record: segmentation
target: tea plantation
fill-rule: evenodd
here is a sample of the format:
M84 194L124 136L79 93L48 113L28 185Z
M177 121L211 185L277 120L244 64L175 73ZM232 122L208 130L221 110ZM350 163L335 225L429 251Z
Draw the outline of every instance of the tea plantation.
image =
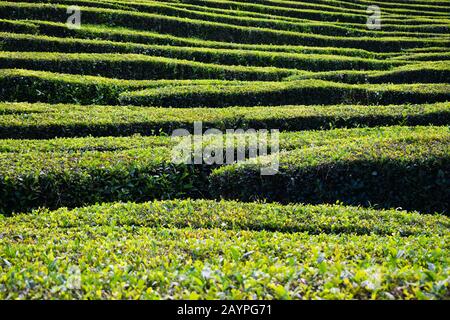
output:
M164 0L20 0L0 2L0 299L450 299L450 0ZM216 164L174 162L173 152L183 139L170 137L179 128L192 134L200 122L203 130L214 129L215 135L202 136L201 150L230 144L222 153L244 154L243 161ZM279 130L277 149L271 146L266 154L251 156L252 142L264 144L257 130ZM376 5L381 15L378 27L367 23L373 13L367 7ZM266 163L277 159L277 174L260 175ZM225 132L230 129L242 129L243 134Z

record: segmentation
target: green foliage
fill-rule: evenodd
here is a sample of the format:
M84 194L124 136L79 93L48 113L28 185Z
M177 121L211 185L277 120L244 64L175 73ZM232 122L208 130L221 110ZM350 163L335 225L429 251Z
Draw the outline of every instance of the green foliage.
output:
M188 81L182 80L130 80L116 79L94 76L85 76L37 71L14 69L0 69L0 95L4 101L22 101L35 102L42 101L52 103L100 104L116 104L119 98L119 94L127 90L135 90L147 88L152 88L168 86L178 86L211 84L230 85L238 85L242 83L238 81L204 80L192 80Z
M214 79L237 80L268 80L275 81L296 73L296 71L287 69L235 66L229 66L201 63L192 61L132 54L83 54L45 53L30 52L24 53L5 52L0 54L0 63L6 68L13 68L71 73L75 72L81 75L98 75L112 78L135 79Z
M3 19L0 19L0 29L2 32L10 32L13 34L12 32L33 34L38 32L38 28L35 24L23 21L19 21Z
M193 183L200 183L195 178L200 175L195 167L172 163L170 150L161 146L147 149L135 149L120 151L87 151L82 149L74 152L24 153L0 153L0 160L0 211L7 214L13 211L23 211L42 206L53 208L61 206L80 206L91 203L120 200L127 201L131 200L140 201L158 198L171 198L183 196L187 194L195 195L196 188Z
M285 133L280 136L280 147L282 151L280 173L274 176L261 177L259 167L255 164L226 165L209 175L214 166L185 164L175 165L172 161L172 149L178 142L169 137L87 138L40 140L5 140L0 143L0 209L5 213L23 211L42 206L53 208L64 206L74 207L97 202L122 200L142 201L158 198L171 198L185 196L206 196L236 198L247 200L258 198L280 201L334 202L338 200L353 204L376 205L383 207L401 207L425 211L445 211L448 206L449 131L447 127L386 127L388 128L344 129ZM245 180L246 188L239 187ZM205 140L204 146L211 144Z
M239 105L247 106L302 104L308 105L315 104L351 104L355 103L366 104L426 103L450 101L450 84L430 84L372 85L353 85L320 80L298 80L296 81L274 82L267 82L263 84L248 84L236 86L208 85L167 87L155 89L149 89L133 92L125 92L120 95L120 102L125 105L176 107L223 107Z
M293 233L298 232L307 232L311 234L321 234L398 235L403 237L415 235L433 236L448 234L450 226L450 218L439 215L425 215L415 212L410 212L395 210L380 210L334 205L287 205L260 203L245 203L233 201L189 200L176 200L156 201L137 204L133 203L120 203L96 205L70 210L63 208L53 211L46 209L35 210L28 214L20 214L8 219L20 224L34 223L54 228L81 228L85 225L106 225L125 226L129 225L151 227L209 229L265 231Z
M450 299L450 229L449 210L450 188L450 70L449 3L442 0L376 0L382 11L381 30L368 29L368 1L335 0L294 1L290 0L22 0L0 2L0 299ZM248 148L264 141L250 133L203 136L202 146L227 155L244 151L245 162L209 165L174 164L173 151L180 141L169 136L174 129L185 128L192 133L196 120L206 129L279 129L279 149L272 146L255 157ZM81 6L81 29L66 26L68 5ZM271 176L261 175L261 169L279 160L279 173Z
M376 83L390 82L397 83L448 83L450 78L450 62L439 61L437 62L425 62L398 67L397 67L390 71L380 72L375 72L369 76L369 82Z
M56 37L35 36L16 34L0 33L3 49L10 51L40 51L40 52L1 54L0 59L6 67L13 67L64 72L75 69L80 73L88 72L95 74L101 74L107 71L117 78L149 78L155 77L155 71L144 67L155 62L159 72L157 77L166 76L166 78L185 76L205 78L211 77L211 74L202 75L201 69L207 70L213 68L218 79L221 75L219 66L212 66L208 64L216 64L281 68L280 75L289 74L286 68L314 71L349 69L367 70L383 70L391 67L405 64L404 62L394 61L388 61L358 57L334 55L332 50L322 50L323 54L303 53L271 52L255 50L227 49L184 47L164 45L150 45L93 40L75 39L63 39ZM171 60L157 58L157 57L190 60L190 65L185 61L172 61L185 67L189 67L201 72L186 75L174 74L172 69L164 70L164 64ZM43 54L42 51L49 52L96 53L123 53L119 55L95 54L88 55L84 54L66 55L51 53ZM95 59L95 65L91 66L90 70L85 68L76 68L75 64L81 61L94 63ZM223 70L235 70L242 74L252 70L248 68L227 68ZM113 63L117 65L113 71L114 66L108 65L107 70L100 69L96 62L100 64ZM127 65L132 63L141 65L133 74L131 67ZM124 53L142 54L153 57L126 55ZM265 69L252 69L262 73ZM64 60L57 65L57 60ZM54 64L49 66L49 60ZM202 65L193 61L205 63ZM117 57L121 58L119 64ZM66 60L70 60L69 64Z
M291 76L286 80L320 79L323 80L355 84L370 83L396 83L400 84L413 83L449 83L450 75L450 63L443 61L425 61L427 62L415 63L393 68L391 70L383 71L374 71L346 70L332 71L318 72L307 74L300 74Z
M353 106L342 105L330 106L298 106L264 107L198 108L164 108L121 106L92 106L15 103L0 103L0 138L26 138L39 139L59 137L106 136L126 136L139 133L145 135L171 134L176 128L185 128L192 132L195 121L201 121L204 129L215 128L224 131L231 128L252 129L271 129L276 128L282 131L289 131L367 126L372 127L383 125L445 125L450 123L450 103L442 103L423 105Z
M426 217L404 212L366 210L333 206L314 207L267 205L187 200L155 202L143 204L118 204L97 206L69 211L62 209L56 212L36 212L31 215L19 215L0 223L0 248L2 255L0 262L0 297L8 299L21 298L44 299L163 299L196 298L225 299L297 299L301 298L352 299L448 299L449 256L449 220L443 217ZM316 235L294 232L304 226L308 229L307 218L320 230L326 232ZM292 231L282 233L276 229Z
M422 61L429 61L450 60L450 54L446 52L425 52L419 53L421 52L417 53L411 53L407 55L403 56L404 55L397 56L396 59L401 60Z
M440 135L428 135L424 133L414 138L407 133L402 134L398 132L397 137L385 137L381 139L375 135L365 137L361 139L343 139L324 145L299 148L286 152L281 152L279 156L279 174L261 177L261 168L268 166L267 162L260 162L265 158L249 160L245 162L216 169L210 176L210 190L213 196L246 201L260 199L284 202L333 203L338 200L346 204L372 205L380 208L399 207L432 213L436 211L448 213L450 194L450 181L449 177L450 167L450 134L447 127ZM245 188L239 187L245 184Z
M64 43L67 50L73 45L80 49L93 50L108 41L100 50L129 50L138 50L144 46L147 50L149 44L155 45L174 46L199 48L232 49L257 51L274 52L307 53L318 54L329 54L347 56L352 56L366 58L372 58L380 56L384 57L399 53L375 53L360 49L349 48L293 45L249 44L218 41L210 41L196 38L180 37L169 34L164 34L153 32L137 30L120 27L110 27L102 25L97 25L83 24L83 29L68 29L64 23L33 20L33 24L39 27L39 34L45 34L46 36L27 37L29 43L35 43L36 37L42 41L55 44L56 40L53 38L58 38L60 43ZM9 34L7 42L14 44L20 45L25 42L20 36ZM439 50L439 47L434 47L434 50ZM51 36L50 40L47 36Z
M154 13L143 13L121 10L83 7L83 23L115 25L143 30L149 30L162 33L169 33L182 37L198 37L204 39L231 42L238 42L258 44L264 43L279 44L300 43L311 46L334 46L358 48L380 52L387 51L399 51L403 48L411 48L421 46L445 46L449 44L449 40L423 39L419 38L385 37L376 38L370 37L338 37L271 29L267 28L240 26L226 23L172 16ZM66 6L62 5L49 4L5 3L0 4L0 18L47 20L60 22L66 20ZM356 22L365 23L368 17L364 16L355 17L351 14L337 14L350 17L349 22ZM321 19L330 15L319 13Z

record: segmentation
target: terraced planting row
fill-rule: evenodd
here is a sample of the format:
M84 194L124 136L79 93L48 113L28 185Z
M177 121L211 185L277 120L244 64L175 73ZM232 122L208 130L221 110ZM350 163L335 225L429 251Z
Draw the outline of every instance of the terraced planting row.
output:
M0 138L19 138L46 139L58 137L107 136L127 136L135 134L149 135L170 134L177 128L183 128L192 132L195 122L202 122L202 126L205 130L214 128L224 131L228 129L266 129L277 128L282 131L291 131L327 129L343 127L369 127L393 125L447 125L450 120L450 103L415 105L362 106L358 105L307 106L204 108L169 108L124 106L119 108L112 106L91 106L17 103L0 103Z
M388 50L399 51L403 48L408 48L420 46L436 46L440 47L449 45L449 40L444 37L439 39L435 38L425 39L418 37L405 36L397 37L390 36L380 37L366 36L362 37L358 35L353 37L324 35L316 33L288 31L284 30L275 30L258 26L247 26L204 20L130 11L83 7L83 23L105 25L111 25L111 20L117 26L139 30L151 31L170 34L181 37L198 37L209 40L229 42L284 44L294 44L347 47L353 47L381 52ZM15 3L1 2L0 19L13 19L49 20L53 22L59 22L67 20L67 5ZM358 21L349 21L365 24L368 17L362 15ZM441 23L448 23L448 19L444 19ZM415 19L414 23L423 22ZM385 18L386 23L391 22ZM342 35L342 29L338 32Z
M3 69L0 73L0 92L6 101L21 101L57 103L108 104L173 107L185 108L192 107L209 107L282 105L293 104L311 105L316 104L353 104L357 103L373 105L380 104L443 102L449 100L449 83L427 84L350 84L314 79L287 81L245 82L231 82L209 81L177 82L174 87L166 82L140 81L128 81L95 76L85 76L16 69ZM217 76L216 69L204 70L204 73ZM224 78L231 74L226 70L222 69ZM180 67L180 75L185 71ZM261 74L263 77L273 72ZM169 63L165 68L170 68Z
M155 202L140 204L118 204L89 207L72 211L38 212L1 220L3 256L3 271L0 293L1 298L62 299L205 299L252 299L256 297L270 299L360 299L449 298L446 283L448 276L448 235L450 219L395 211L380 211L338 206L288 206L188 200Z
M450 299L450 206L450 36L449 1L439 0L390 1L346 0L167 0L21 0L0 2L0 299ZM80 28L72 28L67 8L75 4L81 10ZM381 9L381 28L369 28L371 4Z
M186 196L199 197L222 197L249 200L265 199L286 202L310 202L314 203L342 201L348 204L368 205L373 202L382 207L401 207L426 211L447 212L450 186L445 174L449 169L449 152L450 140L447 127L401 127L388 127L384 129L346 130L315 132L310 135L302 132L281 134L279 143L281 151L269 157L277 156L279 164L279 174L261 178L260 167L252 162L225 166L218 168L173 162L173 150L178 141L168 138L110 138L96 145L96 139L77 138L68 140L6 141L0 154L2 171L0 204L4 213L42 206L54 208L60 206L75 206L104 201L142 201L148 199ZM203 152L207 146L216 151L227 137L219 137L220 141L204 139ZM251 184L243 189L239 187L245 182ZM197 151L193 149L191 157L197 156ZM248 138L246 143L251 146L252 140ZM235 136L233 144L239 143Z

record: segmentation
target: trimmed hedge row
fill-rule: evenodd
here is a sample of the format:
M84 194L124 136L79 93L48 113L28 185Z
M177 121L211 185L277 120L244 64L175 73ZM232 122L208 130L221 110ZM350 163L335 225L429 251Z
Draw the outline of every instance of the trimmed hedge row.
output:
M186 5L163 2L132 2L114 2L126 4L125 10L129 12L133 12L155 14L171 17L175 17L186 18L194 20L222 23L250 27L292 31L297 32L303 32L322 33L332 35L350 34L359 36L365 34L370 34L365 30L360 31L349 28L341 27L335 24L324 22L309 21L305 19L293 19L289 21L270 15L256 15L254 11L251 17L246 14L242 14L236 15L229 11L205 9L201 7L190 6L186 7ZM57 1L58 5L65 3L69 3L71 1ZM343 14L346 16L352 16L347 13ZM86 5L82 2L77 5ZM87 6L92 7L92 3ZM352 19L347 21L356 21ZM327 21L323 19L319 21ZM109 9L116 9L112 7Z
M427 6L440 7L442 6L446 7L448 6L448 2L439 0L412 0L414 1L408 0L400 0L393 2L391 1L393 0L377 0L378 2L382 4L386 4L392 6L399 4L402 6L408 6L412 5ZM360 2L368 2L365 0L357 0ZM317 0L320 1L326 1L324 0ZM331 0L334 1L340 1L338 0Z
M288 7L278 6L266 1L262 5L258 3L243 3L240 1L205 1L197 2L200 6L182 4L181 7L188 8L193 11L197 8L208 7L222 8L245 12L249 11L268 14L274 17L288 17L311 20L334 22L349 22L365 24L367 20L367 14L366 12L367 6L356 10L347 8L339 10L339 6L322 6L315 4L316 7L304 8L306 7L296 7L295 4ZM446 19L447 17L444 12L444 8L441 12L429 11L422 9L420 11L400 9L388 9L389 16L384 19L388 23L395 20L395 22L407 19L418 19L422 20L425 17L435 19ZM139 5L138 7L145 10L145 6ZM180 8L178 4L173 7ZM187 1L189 4L193 1Z
M326 13L333 13L337 11L341 13L360 15L365 15L368 1L362 1L362 3L354 3L338 1L333 0L329 1L320 0L313 3L309 2L295 2L291 1L263 0L248 1L244 0L225 1L191 0L171 1L164 1L164 5L169 5L176 8L190 8L202 11L215 12L225 12L231 10L241 11L244 16L250 15L259 16L273 16L285 19L296 19L287 17L282 12L280 16L272 12L265 14L254 13L260 9L273 10L284 10L291 9L300 12L305 10L319 10ZM406 3L396 2L390 3L378 1L376 4L385 7L385 12L389 12L391 16L397 17L403 14L408 16L412 15L427 16L431 16L436 15L437 17L444 16L447 9L450 9L448 3L442 3L439 6L436 2ZM130 9L136 6L139 8L152 8L147 2L145 7L142 3L130 3L129 1L115 0L113 5L126 7ZM46 0L38 2L69 3L69 0ZM81 3L93 4L93 1L81 1ZM22 2L36 2L39 0L25 0ZM244 10L248 8L250 11Z
M128 79L203 79L245 80L276 81L298 72L295 70L274 68L235 66L229 66L203 63L192 61L133 54L77 54L45 52L0 52L0 63L5 68L16 68L84 75L98 75L106 77Z
M163 45L199 47L235 49L258 50L263 50L273 52L287 52L308 53L329 54L354 56L358 56L367 58L386 57L395 53L377 52L379 53L371 52L361 49L349 48L332 46L328 47L313 47L293 45L275 45L251 44L227 42L203 40L195 38L178 37L173 35L144 31L133 30L120 27L112 28L113 27L84 24L82 29L72 30L67 28L65 24L46 21L33 20L33 23L38 26L41 34L66 38L70 37L92 39L92 40L103 39L124 42L129 42L145 44L153 43ZM430 50L435 51L439 49L446 50L446 47L430 47ZM418 47L420 48L401 49L404 51L418 49L424 50L428 48ZM397 55L402 53L396 52Z
M110 2L106 2L101 0L48 0L20 0L21 3L29 3L33 4L37 3L39 4L64 5L68 6L72 5L85 6L95 8L105 8L114 9L133 10L132 7L121 4L120 1L115 0Z
M138 151L142 149L161 148L172 148L178 144L179 140L175 138L173 139L167 135L161 136L147 136L133 135L128 137L91 137L73 138L39 139L34 140L30 139L10 139L0 140L0 153L39 153L44 152L49 153L82 153L90 151L102 152L115 151L119 152L134 149ZM346 128L312 131L282 132L279 136L279 145L282 150L292 150L305 147L326 145L334 142L339 139L359 139L376 136L379 138L394 138L400 135L406 135L412 139L423 136L430 137L442 136L446 131L444 127L434 126L417 126L409 127L403 126L396 126L369 128ZM218 141L205 138L201 143L205 146L213 146ZM252 133L245 133L246 140L247 147L251 141L247 138L252 137ZM187 130L192 133L192 126ZM227 136L222 136L223 140Z
M333 9L341 11L346 10L357 12L364 14L368 4L375 4L389 10L386 12L394 12L398 11L403 12L407 9L413 12L413 14L423 12L426 10L430 12L437 12L442 14L448 6L448 3L443 4L444 7L440 6L436 6L434 1L427 1L422 4L413 3L409 0L407 4L402 1L398 1L390 3L385 1L375 1L371 2L367 1L356 1L352 2L335 0L315 0L311 2L286 1L272 0L269 1L265 0L235 0L232 2L241 3L248 3L246 2L263 4L269 6L292 8L312 8L333 10ZM183 2L189 2L187 3L197 2L195 3L205 2L205 0L183 0ZM215 2L220 2L216 0ZM208 1L209 3L213 1Z
M343 70L337 71L318 72L311 74L299 75L295 75L288 78L285 80L293 80L316 79L354 84L371 83L449 83L450 75L450 64L444 61L439 61L437 62L425 62L418 64L409 64L404 66L396 67L391 70L378 72L374 71L370 72L366 71Z
M394 125L450 125L450 103L442 103L427 105L355 106L294 106L272 107L247 107L187 109L140 107L126 107L62 105L0 103L0 138L23 138L40 139L58 137L107 136L127 136L139 133L145 135L171 134L173 130L180 128L191 130L195 121L201 121L204 129L215 128L224 131L231 128L278 129L282 131L308 130L347 127Z
M213 6L221 5L225 8L225 4L229 4L230 10L235 5L241 5L250 7L253 5L264 6L269 8L300 9L313 9L327 11L343 11L348 13L351 12L364 15L366 11L369 1L358 1L354 2L330 0L317 0L313 2L269 0L235 0L231 1L215 0L182 0L181 3L200 4L209 4ZM391 3L376 1L373 3L386 8L388 13L403 12L407 13L412 12L411 15L418 15L437 14L444 15L445 9L450 8L447 2L444 6L435 6L432 1L427 1L426 4L418 5L409 1L409 3L403 3L399 1Z
M448 2L431 0L421 1L414 0L414 1L406 0L393 1L377 0L376 4L389 8L391 7L395 9L400 8L408 9L420 11L421 10L426 10L433 11L444 12L450 8ZM358 0L358 2L362 3L357 5L366 7L369 1L365 0ZM344 5L348 4L348 2L343 2L337 1L335 2ZM328 2L328 0L317 0L321 2L325 1ZM330 0L334 2L336 0Z
M203 1L187 0L180 3L172 3L173 7L189 9L192 11L213 11L217 12L221 11L225 13L232 11L237 12L242 12L243 14L252 13L264 14L278 19L289 18L294 18L298 20L308 20L334 22L342 21L362 23L363 21L362 16L364 12L357 10L351 10L345 11L335 7L335 10L324 10L315 6L309 8L292 6L288 8L281 6L274 6L267 2L262 5L259 3L249 3L234 1ZM133 5L133 7L138 7L145 10L146 6L144 5Z
M341 222L350 212L365 218L373 213L362 209L331 207L293 207L246 205L236 203L212 202L174 201L170 202L156 202L139 206L116 204L92 207L79 211L34 214L28 218L21 215L0 222L2 261L3 275L0 281L0 297L6 299L24 298L43 299L251 299L428 299L447 299L449 295L445 282L449 275L449 251L448 219L436 218L435 234L404 237L397 233L390 235L377 235L288 233L244 230L238 230L180 228L186 221L171 220L171 216L180 215L192 220L196 217L201 220L216 213L219 217L234 213L247 217L249 222L266 214L277 221L283 221L277 215L286 210L290 224L295 215L289 212L305 211L304 216L313 215L308 211L322 211L316 216ZM393 215L380 214L387 219L378 223L383 230L389 221L417 221L421 226L434 220L390 211ZM75 219L80 211L93 219L80 217L84 223L77 223ZM229 223L240 224L232 216ZM245 284L246 291L236 289ZM66 228L74 223L77 228ZM152 218L157 220L153 228ZM26 280L22 274L26 269Z
M240 12L244 14L256 12L263 13L280 19L286 17L291 17L301 19L309 19L321 21L332 21L334 20L323 19L322 16L318 17L311 16L312 14L318 12L329 15L330 13L352 15L356 17L367 16L366 10L369 5L356 5L356 8L342 7L342 4L336 5L325 5L314 2L297 2L291 1L287 3L280 1L238 1L202 0L183 0L181 4L177 3L176 7L190 8L193 10L206 10L211 11L210 7ZM418 16L433 16L436 18L447 18L445 15L445 8L434 8L437 10L429 10L426 8L399 8L398 6L393 9L384 7L383 13L389 12L391 16L397 14L405 17ZM340 18L334 22L348 21L349 20ZM353 21L363 24L364 19L357 21ZM139 5L140 9L146 7Z
M266 1L262 5L253 3L249 4L238 1L204 1L196 3L201 5L183 4L177 4L172 7L185 8L191 11L202 12L216 12L220 13L227 12L231 15L242 12L242 16L250 13L258 12L277 19L294 19L310 21L345 22L359 24L359 29L363 29L366 21L367 15L366 10L368 5L357 10L345 8L341 8L338 6L329 6L318 8L317 3L315 8L296 7L294 2L289 3L289 7L282 7L271 4ZM431 19L438 21L446 20L445 8L441 8L440 12L432 11L428 11L422 7L420 11L409 9L386 9L382 11L389 14L387 18L382 20L389 24L394 23L400 24L405 20L414 21L418 23L430 23ZM327 18L330 14L334 15L341 14L353 16L353 22L346 18L335 20ZM149 8L142 5L137 5L141 10L149 12ZM225 6L226 10L217 8L224 8ZM192 1L187 2L192 4ZM216 9L211 9L211 6ZM253 11L246 11L248 9Z
M259 43L280 44L299 44L313 46L330 46L362 48L380 52L391 51L400 51L405 48L429 46L450 46L450 40L432 40L408 37L382 37L378 38L364 37L337 37L317 35L264 28L248 27L160 15L117 10L83 7L83 23L103 24L141 29L151 30L156 32L167 33L183 37L198 37L206 39L230 42ZM29 4L5 3L0 4L0 18L47 20L60 22L67 19L66 6L61 5Z
M440 61L438 62L426 62L418 64L413 64L397 67L389 71L379 72L375 72L368 76L369 82L376 83L388 82L399 83L450 83L450 62Z
M215 3L209 2L207 6L203 5L193 5L179 2L175 3L162 2L156 3L133 3L121 1L115 1L114 4L110 3L86 1L78 1L76 4L90 7L94 6L103 8L120 9L131 11L135 11L161 14L171 16L185 17L195 19L240 24L247 25L288 28L290 27L282 22L300 23L305 22L309 23L311 22L332 27L337 25L332 22L340 22L340 25L352 25L351 29L359 29L359 31L366 31L363 18L360 22L346 22L341 19L337 21L322 18L323 13L333 15L338 10L344 11L345 16L362 16L367 17L366 9L368 5L360 5L359 10L353 12L353 14L349 14L349 9L332 6L327 5L328 11L321 10L321 17L318 19L315 18L305 19L305 14L310 15L319 12L316 10L297 10L303 16L299 17L290 17L285 14L296 10L294 1L289 3L290 8L280 8L285 12L278 15L271 13L258 13L254 11L248 11L233 7L225 9L221 9L212 7ZM392 24L396 27L400 28L405 17L420 24L426 24L420 27L427 26L434 22L429 20L432 19L440 22L447 18L444 12L446 8L441 7L433 11L424 11L424 8L403 10L401 9L396 10L401 14L391 14L389 18L384 19L385 23ZM45 1L60 4L73 4L73 1L67 0L49 1ZM242 3L226 1L227 4L241 5ZM393 12L394 10L388 9L384 6L384 12ZM20 1L23 2L38 2L34 0ZM411 17L411 15L419 15L419 17ZM253 2L251 6L256 6ZM426 8L430 8L429 3ZM239 15L239 19L235 18Z
M398 55L404 55L404 53L410 54L411 53L431 53L436 52L434 53L443 52L447 52L448 50L447 48L439 47L431 47L429 48L416 48L406 49L405 52L401 53L395 53Z
M379 104L428 103L450 101L450 84L414 84L392 85L354 85L318 80L299 80L297 81L273 82L255 85L228 86L227 88L219 85L206 85L193 87L187 86L168 87L157 89L146 89L141 91L121 93L120 98L121 104L128 105L174 107L224 107L237 105L246 106L299 104L364 104L368 105Z
M285 16L277 16L266 13L257 13L248 11L215 9L208 7L185 4L175 3L169 5L165 4L145 3L138 3L128 4L140 12L155 13L164 15L182 17L197 20L210 21L248 27L253 27L296 32L317 34L333 36L365 36L370 37L393 36L415 36L432 37L440 34L420 33L411 34L407 32L384 32L384 30L367 30L364 24L345 25L332 23L326 19L321 19L309 20L311 15L318 11L301 10L301 19ZM327 14L334 14L337 8L333 8L332 12L324 12ZM367 14L365 10L361 13L366 17ZM282 9L292 13L292 9ZM348 15L348 11L343 14ZM411 12L408 12L409 17ZM340 18L339 21L344 21Z
M417 63L417 61L431 61L450 60L450 54L446 52L428 52L424 53L409 53L408 55L398 56L394 58L400 60L402 59L412 61Z
M91 136L79 138L58 138L46 140L14 139L0 140L0 153L16 154L29 153L39 153L44 152L49 153L82 153L92 151L101 152L135 150L138 152L144 149L158 148L162 147L170 149L184 141L174 137L164 136L147 136L133 135L129 137L93 137ZM337 139L341 139L351 137L360 138L376 134L382 137L391 137L398 133L405 133L412 137L422 134L425 130L430 135L438 135L442 133L442 128L430 126L418 126L414 127L395 126L389 127L341 129L297 132L282 132L279 136L279 144L283 150L292 150L301 147L309 146L313 144L317 146L333 142ZM225 142L225 138L229 137L233 139L235 144L239 141L238 137L244 138L245 142L244 148L247 148L255 143L254 138L261 144L261 137L250 132L241 134L239 132L223 136L211 135L204 136L201 143L205 147L219 147L218 143Z
M202 48L150 45L144 45L93 40L67 39L48 37L0 33L0 47L5 51L35 51L52 52L52 54L34 53L13 55L39 61L42 56L46 59L56 59L53 52L72 53L130 53L164 57L176 59L183 59L206 63L250 66L286 68L316 71L349 69L368 70L385 70L395 66L404 65L404 62L390 61L324 54L309 54L242 50L230 49ZM78 57L86 57L84 54Z
M147 136L134 135L127 137L91 137L73 138L39 139L34 140L30 139L0 139L0 153L28 153L55 152L59 153L63 152L68 153L94 151L102 152L113 151L119 151L147 149L164 147L165 148L171 148L177 145L179 141L175 138L173 139L167 135L163 136ZM445 127L433 126L417 126L409 127L401 125L402 126L396 126L369 128L345 128L325 130L309 131L283 132L279 133L279 145L282 150L293 150L299 148L315 146L320 146L332 143L339 139L361 139L366 137L393 138L406 135L413 139L423 136L430 137L439 137L446 133ZM213 146L218 141L205 138L202 142L204 146ZM244 133L246 138L252 137L251 133ZM192 134L192 127L185 128ZM246 144L251 142L248 138ZM221 138L225 139L226 135Z
M138 82L126 83L125 80L119 80L88 76L70 75L36 71L2 69L0 72L0 100L5 101L18 101L60 103L95 104L115 104L120 93L132 87L136 89L146 87L146 83Z
M387 236L396 234L402 237L417 236L443 236L448 235L450 227L450 218L440 215L425 215L414 212L408 212L396 210L376 210L358 207L349 207L337 205L291 205L248 203L230 201L188 200L175 200L155 201L143 203L109 203L70 210L63 208L53 211L46 209L35 210L28 214L17 215L9 219L9 223L24 225L34 223L54 229L63 228L81 228L86 224L99 226L114 225L120 227L125 227L130 225L155 228L180 228L238 230L264 231L290 233L297 232L307 232L311 234L331 234L382 235ZM0 221L0 228L4 227Z
M383 207L403 206L409 209L446 211L448 207L448 167L449 135L448 128L419 127L415 128L399 127L384 128L287 133L280 136L280 149L288 154L281 158L281 173L274 176L261 177L257 165L226 166L213 172L207 183L210 172L217 166L180 164L171 163L172 147L178 142L169 138L140 137L122 138L89 138L46 140L6 140L1 143L0 162L0 211L5 214L17 211L25 211L41 206L52 208L64 206L72 207L104 201L140 201L188 196L197 197L241 197L245 199L259 196L282 201L328 202L334 199L355 204L368 205L368 201ZM339 188L333 189L333 177L347 181L352 171L356 177L348 182L349 186L339 180ZM299 189L293 184L309 177L312 183ZM371 183L380 183L370 194L360 191L366 187L371 188ZM250 182L251 186L236 188L243 181ZM214 146L214 141L203 141L203 146ZM384 160L384 167L377 166L376 160ZM370 159L375 165L367 168ZM339 165L352 169L339 169ZM397 183L404 185L399 190ZM385 184L393 184L393 189Z
M329 71L317 72L306 75L307 74L299 75L294 75L284 79L290 81L305 80L309 80L316 79L328 81L337 82L348 84L366 84L371 82L371 76L375 74L375 71L345 70L338 70L336 71ZM395 82L389 80L393 80L388 76L387 76L388 80L387 82ZM407 79L406 84L407 82L414 79ZM385 74L383 73L378 73L378 75Z
M24 211L41 206L52 208L64 206L72 207L106 201L143 201L151 199L164 199L197 194L194 185L199 183L198 168L182 164L178 165L171 162L171 150L162 146L146 149L136 149L121 151L84 151L56 153L57 152L0 153L0 213L8 214L14 211Z
M117 28L84 24L82 29L68 29L65 24L52 22L34 20L33 23L39 27L40 34L65 38L72 38L73 42L79 39L89 39L93 41L100 39L118 42L125 42L130 45L135 44L147 44L179 46L231 49L249 50L271 52L309 53L318 54L326 54L352 56L366 58L373 58L389 56L392 54L386 53L376 53L367 51L362 49L331 47L316 47L296 45L275 45L253 44L213 41L199 39L195 38L179 37L171 35L145 31L141 31L123 28Z
M18 101L60 103L99 104L115 104L172 107L194 107L203 106L208 107L278 105L299 104L388 104L444 102L450 100L449 85L445 84L355 85L318 80L306 80L275 82L245 82L210 80L194 80L190 81L174 80L176 85L171 85L170 80L152 81L129 81L90 76L68 75L36 71L2 69L0 73L0 96L2 101Z
M400 33L409 34L412 36L419 33L426 34L433 34L441 36L449 32L450 30L450 26L445 22L439 21L431 23L429 21L425 24L422 22L416 22L412 21L407 24L397 24L388 24L383 19L382 29L385 34L402 34ZM351 28L355 28L362 26L357 24L351 23L341 23L339 24Z
M152 199L168 199L182 197L201 197L207 195L207 176L213 166L177 164L172 161L173 147L179 142L168 137L150 137L142 138L134 136L130 138L93 138L34 140L8 140L0 142L0 214L9 215L15 212L22 212L41 207L53 208L64 207L77 207L104 201L144 201ZM205 140L204 145L212 143Z
M127 90L135 90L168 86L206 85L204 84L214 85L231 86L243 84L245 82L218 80L123 80L91 76L85 76L16 69L0 69L0 101L18 101L60 103L93 104L118 104L119 94ZM259 82L251 82L255 84L259 84Z
M187 8L193 10L216 12L222 11L223 12L230 12L231 14L240 12L244 15L255 13L268 16L277 19L284 19L291 20L289 19L301 20L305 18L301 17L293 17L286 14L282 11L287 11L291 12L290 8L295 12L301 12L301 10L320 10L323 12L328 13L333 12L359 15L363 13L361 10L345 9L338 7L323 6L312 3L304 3L300 6L296 3L294 1L290 7L286 7L286 3L276 3L265 1L264 2L256 1L249 3L242 1L213 1L191 0L185 0L175 4L178 7Z
M0 30L3 32L27 33L28 35L31 34L37 33L39 29L35 24L23 21L8 20L4 19L0 19Z
M64 207L77 207L100 202L121 201L144 201L154 199L167 199L183 197L203 197L208 195L207 176L214 166L203 165L176 164L172 162L173 147L177 144L177 140L173 140L168 137L150 138L133 137L129 138L91 138L40 140L8 140L0 142L0 214L9 215L15 212L22 212L41 207L53 208ZM205 141L204 147L212 142Z
M450 133L447 127L441 136L427 137L426 134L412 139L406 135L391 139L383 139L367 136L363 139L350 139L317 147L299 149L281 154L279 158L280 165L278 174L270 176L260 176L260 169L267 164L259 164L259 159L240 164L227 166L216 169L210 176L210 191L213 196L246 201L260 199L285 203L294 202L323 203L333 203L337 201L347 204L354 204L384 208L394 208L399 207L409 210L418 210L429 213L436 212L449 213L450 185Z

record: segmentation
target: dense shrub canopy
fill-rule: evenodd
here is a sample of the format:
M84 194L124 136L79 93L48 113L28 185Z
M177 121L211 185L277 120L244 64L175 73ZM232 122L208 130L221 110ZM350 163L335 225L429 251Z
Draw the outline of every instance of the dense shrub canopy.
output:
M450 129L450 2L442 0L314 1L268 0L24 0L0 2L0 299L450 299ZM201 141L199 150L217 148L213 155L245 154L241 163L174 163L173 152L182 140L169 137L175 129L187 129L187 141L194 141L194 125L201 121L203 130L250 129L244 134L211 135ZM265 142L250 130L280 130L278 148L270 146L266 153L251 157L252 144ZM368 6L375 4L381 9L381 28L368 28ZM80 29L67 26L69 5L81 8ZM276 175L260 175L268 159L278 163ZM230 139L229 149L218 148Z

